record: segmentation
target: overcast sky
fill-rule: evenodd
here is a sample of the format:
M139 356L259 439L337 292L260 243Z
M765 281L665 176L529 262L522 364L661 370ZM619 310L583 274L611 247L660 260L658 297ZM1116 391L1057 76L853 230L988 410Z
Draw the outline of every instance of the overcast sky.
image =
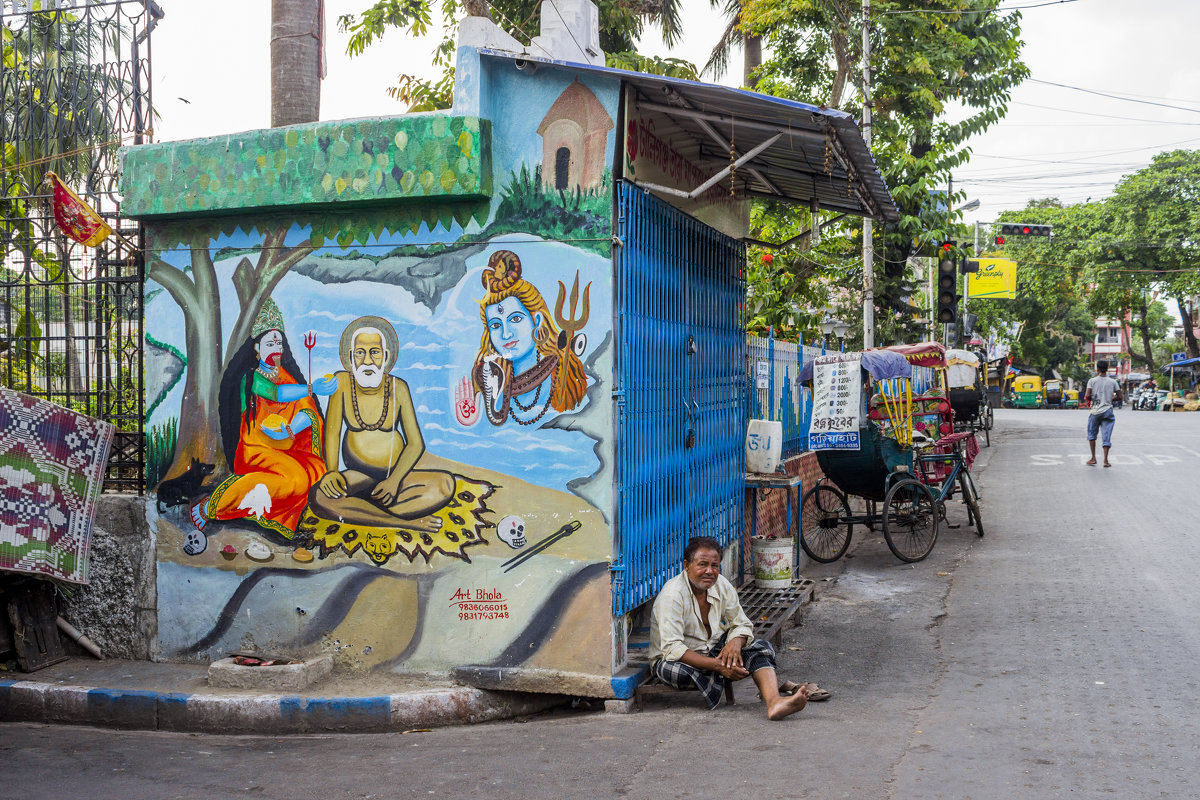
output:
M1200 149L1200 0L1005 0L1003 7L1023 7L1023 56L1034 78L1016 89L1007 118L973 142L973 160L954 175L955 186L981 201L981 209L967 214L967 220L992 221L1000 211L1023 207L1029 199L1056 196L1069 203L1107 196L1121 175L1145 166L1156 152L1174 148ZM154 99L159 113L156 140L187 139L269 126L269 0L158 0L167 14L153 35ZM423 41L392 32L357 59L345 55L346 36L337 30L337 17L369 7L371 0L327 0L329 73L322 90L321 118L328 120L402 113L403 107L384 93L402 71L432 77L431 56L440 34ZM685 42L669 54L651 30L640 48L651 54L676 56L702 65L725 24L706 0L684 0ZM737 76L727 76L720 82L736 84Z

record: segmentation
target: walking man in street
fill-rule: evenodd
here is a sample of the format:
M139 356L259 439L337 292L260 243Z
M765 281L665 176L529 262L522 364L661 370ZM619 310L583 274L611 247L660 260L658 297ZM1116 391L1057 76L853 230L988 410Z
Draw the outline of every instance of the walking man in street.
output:
M720 703L725 682L752 677L765 703L769 720L780 720L804 708L808 700L826 700L831 694L814 684L778 683L774 652L769 642L753 637L753 626L741 606L736 588L719 573L722 553L719 543L711 537L700 536L691 538L685 549L681 573L666 583L654 602L651 618L650 657L652 673L666 684L683 689L697 688L702 692L710 711Z
M1091 411L1088 419L1087 434L1091 455L1086 464L1090 466L1096 465L1096 441L1098 433L1102 434L1103 457L1103 467L1110 467L1109 454L1111 446L1111 435L1115 422L1115 413L1113 409L1113 400L1120 397L1120 387L1117 381L1107 376L1107 362L1101 359L1096 365L1098 374L1088 381L1085 394L1085 402L1089 402Z

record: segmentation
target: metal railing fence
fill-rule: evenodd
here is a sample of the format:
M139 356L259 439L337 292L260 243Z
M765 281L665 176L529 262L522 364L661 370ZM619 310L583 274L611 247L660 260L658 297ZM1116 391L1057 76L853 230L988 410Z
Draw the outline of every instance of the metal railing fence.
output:
M158 7L143 0L56 2L0 2L5 62L0 79L0 384L114 423L117 429L105 482L108 490L139 492L144 486L142 319L144 280L140 228L122 217L116 191L118 146L141 143L151 133L150 37ZM106 220L118 235L91 249L61 234L54 221L48 171L54 171Z
M787 459L807 451L808 435L812 417L812 391L798 383L798 375L806 363L825 353L825 348L816 345L778 341L770 334L766 337L751 336L747 338L746 367L748 381L747 410L748 419L759 419L782 422L783 432L782 458ZM922 394L937 385L937 372L927 367L913 367L912 384L914 394Z

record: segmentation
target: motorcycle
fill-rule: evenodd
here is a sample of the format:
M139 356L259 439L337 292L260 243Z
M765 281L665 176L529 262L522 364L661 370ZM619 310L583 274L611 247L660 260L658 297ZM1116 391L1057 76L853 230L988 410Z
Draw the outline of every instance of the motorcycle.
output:
M1167 391L1159 389L1144 389L1139 392L1136 399L1131 406L1131 410L1157 410L1161 401L1168 395Z

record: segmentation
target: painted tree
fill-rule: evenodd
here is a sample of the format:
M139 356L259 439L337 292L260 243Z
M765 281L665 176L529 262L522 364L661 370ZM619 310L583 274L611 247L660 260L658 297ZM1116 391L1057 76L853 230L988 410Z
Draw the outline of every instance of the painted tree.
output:
M147 255L147 278L164 287L184 313L186 350L188 358L173 466L165 472L169 476L181 473L192 456L217 465L219 470L227 470L219 433L218 388L229 358L249 336L250 329L265 300L286 273L315 249L309 240L290 247L284 245L287 227L267 231L255 262L243 257L234 269L233 282L240 309L227 342L222 341L221 297L210 247L211 231L197 229L180 238L190 247L190 269L185 270L167 263L153 248Z
M890 333L896 338L913 338L922 334L914 319L925 311L907 300L917 291L907 261L929 243L953 237L954 229L941 199L930 193L946 185L952 170L969 159L968 141L1004 117L1011 90L1029 74L1020 57L1020 13L997 11L999 0L946 0L934 8L916 8L907 0L876 0L871 5L873 153L902 217L896 225L876 229L875 300L880 342ZM861 5L857 0L742 0L741 29L745 35L761 36L773 54L760 69L757 91L860 113L862 92L861 69L862 46ZM846 273L851 285L861 285L861 274ZM860 89L856 96L846 95L851 86ZM819 250L809 257L821 258Z

